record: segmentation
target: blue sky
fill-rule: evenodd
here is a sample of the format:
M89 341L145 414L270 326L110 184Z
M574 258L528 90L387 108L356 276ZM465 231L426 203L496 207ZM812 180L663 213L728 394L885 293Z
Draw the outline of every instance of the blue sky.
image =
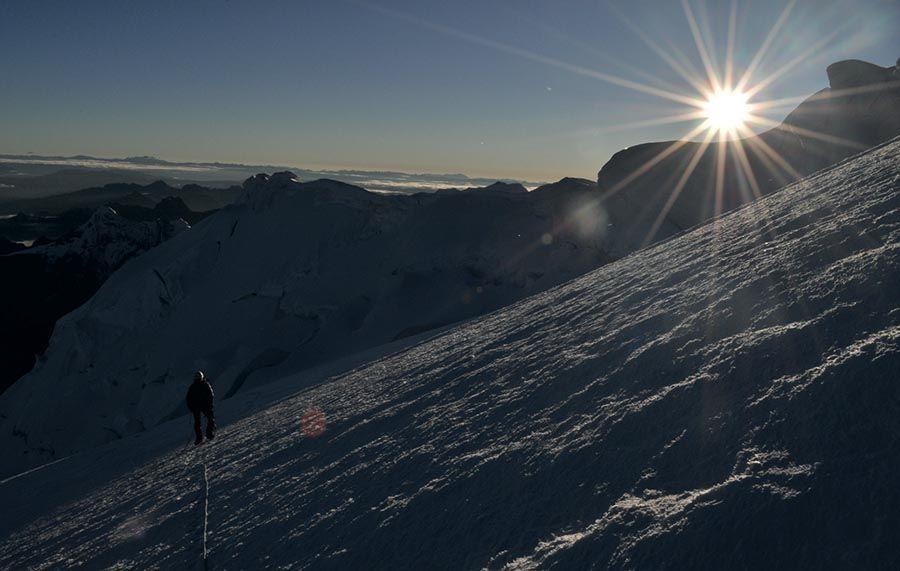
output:
M545 180L574 175L591 178L614 151L637 142L678 138L692 123L614 129L620 125L684 111L677 104L572 70L592 70L643 83L662 81L690 96L695 92L623 22L622 16L662 46L683 51L698 68L702 65L679 1L502 1L264 2L223 1L209 2L53 2L6 0L0 6L0 152L121 156L151 154L167 159L279 164L313 168L370 168ZM798 0L755 76L762 78L831 33L836 35L759 95L761 99L806 95L826 86L825 65L840 59L859 58L890 66L900 54L900 3L895 0ZM782 0L742 0L737 3L738 23L734 58L739 68L749 62L787 3ZM730 2L690 0L716 58L724 59ZM790 109L784 108L769 115L778 120Z

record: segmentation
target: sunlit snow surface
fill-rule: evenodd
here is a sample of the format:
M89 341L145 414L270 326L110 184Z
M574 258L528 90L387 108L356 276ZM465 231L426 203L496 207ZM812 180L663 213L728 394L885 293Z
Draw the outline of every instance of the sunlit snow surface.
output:
M900 446L900 141L830 169L696 231L601 268L583 277L277 402L223 427L220 440L198 450L184 449L191 429L185 419L62 461L0 484L0 568L46 567L188 568L200 558L200 489L204 459L210 472L209 543L212 568L566 568L896 568L900 562L900 490ZM311 439L302 427L310 412L327 420L324 433Z

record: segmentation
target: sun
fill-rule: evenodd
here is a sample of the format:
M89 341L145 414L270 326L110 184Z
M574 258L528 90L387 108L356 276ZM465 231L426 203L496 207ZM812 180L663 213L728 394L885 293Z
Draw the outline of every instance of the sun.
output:
M744 93L737 90L718 90L708 95L703 107L703 114L708 124L709 129L713 131L728 134L733 134L744 127L750 116L750 109L748 103L748 96Z

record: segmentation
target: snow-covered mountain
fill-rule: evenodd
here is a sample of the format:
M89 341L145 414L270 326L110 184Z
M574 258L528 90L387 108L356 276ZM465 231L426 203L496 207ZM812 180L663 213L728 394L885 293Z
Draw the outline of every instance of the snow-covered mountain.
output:
M900 432L900 140L895 140L666 243L646 249L536 296L335 377L300 374L221 403L222 437L208 447L187 451L191 428L185 419L0 482L0 567L185 568L197 563L206 544L212 568L388 569L407 568L820 569L896 569L900 564L897 436ZM97 340L101 317L131 336L117 304L136 303L147 324L165 323L165 307L202 297L175 276L210 275L201 288L209 291L224 268L212 262L234 256L223 219L206 221L127 266L112 280L132 280L137 267L160 276L153 292L168 301L151 304L147 293L97 295L93 312L72 314L59 334ZM246 197L235 235L265 221L267 211L295 218L314 201L335 209L366 205L384 235L413 221L383 210L358 191L336 186L302 187L287 196L264 182ZM279 303L257 292L255 312L293 311L290 293L274 287ZM316 243L319 273L326 271L329 248L355 248L335 226L330 245ZM66 354L75 369L91 364L100 349L85 342L83 351ZM191 253L180 266L153 266L166 247ZM188 237L197 232L220 238L222 245L194 251ZM198 332L192 342L232 335L213 326ZM264 270L271 250L260 250L247 275ZM119 389L97 382L92 385L98 398ZM67 392L77 379L61 376L55 390ZM240 298L245 279L227 294ZM108 335L106 353L119 350ZM348 256L361 265L379 261Z
M44 358L0 398L0 446L7 460L1 470L6 473L152 427L182 410L184 383L198 367L212 376L221 396L229 397L274 375L276 366L310 366L485 313L568 280L611 260L600 247L606 228L599 195L590 181L569 181L527 193L502 185L475 191L388 196L333 181L299 182L289 173L249 178L239 201L125 265L110 278L90 301L58 322ZM71 246L117 260L116 242L104 246L86 237Z

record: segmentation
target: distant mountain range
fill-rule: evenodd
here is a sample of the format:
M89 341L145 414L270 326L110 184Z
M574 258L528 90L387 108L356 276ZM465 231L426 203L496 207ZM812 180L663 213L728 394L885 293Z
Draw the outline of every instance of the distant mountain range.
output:
M0 213L8 215L17 213L58 215L73 209L86 209L93 210L105 204L112 202L132 204L151 208L165 198L172 196L180 198L190 208L195 211L206 211L215 210L231 203L240 192L240 186L216 188L191 184L175 187L159 180L148 184L124 183L112 183L97 187L36 198L12 200L0 204Z
M341 170L319 170L271 165L252 165L211 162L196 163L167 161L153 157L101 158L81 155L75 156L8 155L0 154L0 206L4 201L37 198L114 183L129 183L146 184L160 180L177 187L192 184L218 188L238 185L247 178L261 172L274 172L290 170L303 180L326 178L362 186L372 191L406 193L429 191L451 187L481 187L494 183L496 179L470 177L463 174L408 173L395 171ZM538 182L502 180L509 183L518 182L530 188L540 186Z

